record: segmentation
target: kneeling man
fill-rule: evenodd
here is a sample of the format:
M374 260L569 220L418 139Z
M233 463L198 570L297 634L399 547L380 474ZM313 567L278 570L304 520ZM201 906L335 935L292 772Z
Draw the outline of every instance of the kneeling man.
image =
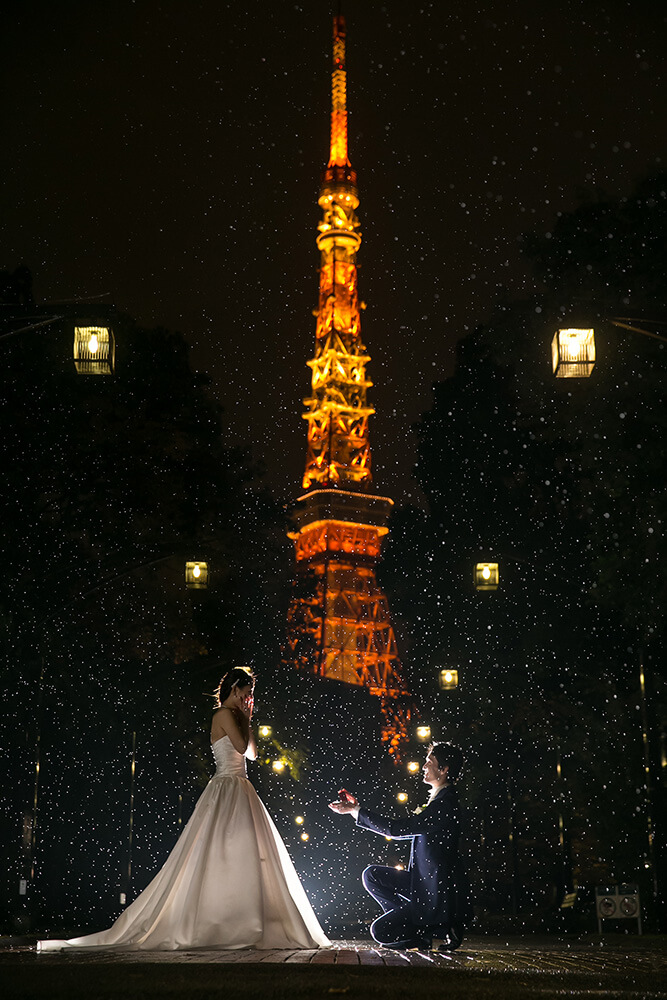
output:
M412 840L410 863L407 870L377 865L368 866L362 875L364 885L385 911L371 925L371 935L379 944L399 949L428 949L440 938L439 950L452 951L460 945L464 926L470 918L469 886L459 855L460 809L454 783L461 773L464 758L459 748L449 743L435 743L431 747L423 767L423 781L431 787L429 802L423 810L404 819L387 819L361 807L356 798L343 791L338 801L329 804L336 813L353 815L358 826L387 837Z

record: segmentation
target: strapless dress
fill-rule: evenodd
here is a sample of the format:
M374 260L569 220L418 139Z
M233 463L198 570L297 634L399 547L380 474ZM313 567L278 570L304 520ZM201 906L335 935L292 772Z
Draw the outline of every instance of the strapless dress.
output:
M107 931L67 940L38 941L38 951L73 949L166 950L202 948L219 949L310 949L329 945L305 893L279 833L246 774L245 757L235 750L227 735L212 745L217 770L201 795L188 822L162 869Z

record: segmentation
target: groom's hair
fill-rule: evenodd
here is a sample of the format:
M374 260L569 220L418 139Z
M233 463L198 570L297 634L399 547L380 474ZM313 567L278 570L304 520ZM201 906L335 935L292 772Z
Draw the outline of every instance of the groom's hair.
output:
M438 764L441 769L449 767L448 776L449 780L454 782L460 777L463 767L463 755L461 749L451 743L439 742L432 745L430 749Z

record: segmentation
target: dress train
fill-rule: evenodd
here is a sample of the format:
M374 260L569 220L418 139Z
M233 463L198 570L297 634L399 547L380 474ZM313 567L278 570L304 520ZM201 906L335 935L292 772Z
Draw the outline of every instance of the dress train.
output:
M245 773L245 758L235 750L228 735L213 743L216 772L201 795L191 817L162 869L108 930L68 940L47 940L38 942L38 951L71 949L168 950L201 948L224 949L312 949L329 945L303 889L279 833Z

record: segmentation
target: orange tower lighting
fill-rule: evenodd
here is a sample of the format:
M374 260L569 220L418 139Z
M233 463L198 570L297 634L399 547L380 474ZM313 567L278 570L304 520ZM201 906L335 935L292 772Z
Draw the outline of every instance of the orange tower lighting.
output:
M312 393L306 400L307 450L303 485L307 492L296 501L291 512L292 529L289 533L296 549L296 576L289 610L287 646L284 659L295 668L352 685L363 686L382 699L383 738L394 759L399 759L411 713L385 594L377 584L375 570L393 501L373 493L368 421L374 411L367 401L367 391L371 386L365 368L370 359L362 342L356 256L362 240L356 213L359 203L356 174L348 160L345 47L346 38L344 17L334 17L330 159L323 173L318 203L323 213L319 226L320 275L314 358L310 359Z

